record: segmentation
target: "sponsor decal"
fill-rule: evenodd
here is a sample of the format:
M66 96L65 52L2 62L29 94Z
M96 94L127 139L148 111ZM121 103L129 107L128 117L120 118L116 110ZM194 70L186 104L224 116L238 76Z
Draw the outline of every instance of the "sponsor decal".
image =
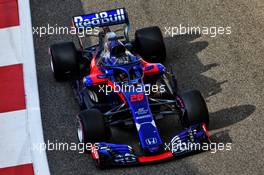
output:
M117 9L106 11L104 11L99 13L95 13L79 16L73 17L73 21L76 28L85 28L92 27L90 28L99 27L112 25L126 23L128 19L124 8L119 8L121 9Z
M147 138L145 141L147 145L152 145L157 143L157 139L153 137L154 138Z
M137 120L146 118L150 118L152 116L150 115L144 115L136 117Z
M148 109L146 109L143 107L141 108L139 108L135 113L138 115L144 115L148 113Z

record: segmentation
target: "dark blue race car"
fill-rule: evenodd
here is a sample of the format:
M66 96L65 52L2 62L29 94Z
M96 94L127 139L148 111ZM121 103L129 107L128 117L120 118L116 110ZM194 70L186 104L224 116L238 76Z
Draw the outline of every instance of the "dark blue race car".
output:
M209 116L207 106L200 92L196 90L187 91L181 95L177 93L177 84L175 76L172 70L167 70L162 63L164 63L166 56L165 47L161 31L158 27L149 27L136 30L134 40L130 40L128 36L128 32L130 28L128 17L124 8L111 10L80 16L73 17L73 23L76 29L83 30L90 28L100 27L100 31L97 36L99 39L99 43L89 47L83 47L82 40L79 36L80 49L77 50L73 42L67 42L50 45L51 65L54 76L57 81L71 80L76 97L82 110L78 116L78 137L80 142L86 144L91 144L91 154L98 167L105 167L119 165L132 165L162 160L184 155L191 152L200 151L197 145L211 142L206 129L209 123ZM129 145L109 143L109 139L111 136L110 126L115 125L123 125L134 125L137 132L140 143L141 151L137 153ZM156 125L159 120L170 115L177 116L184 129L172 138L169 143L165 143L162 138ZM108 26L124 24L124 29L111 30ZM120 31L124 31L122 35L116 34Z

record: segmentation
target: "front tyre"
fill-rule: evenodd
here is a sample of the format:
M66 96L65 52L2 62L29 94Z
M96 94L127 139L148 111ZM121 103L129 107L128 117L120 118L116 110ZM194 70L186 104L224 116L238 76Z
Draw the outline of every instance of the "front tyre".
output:
M81 111L79 115L78 116L77 131L79 142L82 143L86 144L87 143L91 143L100 142L108 140L111 134L110 129L106 124L104 120L104 117L100 111L96 109L91 109L87 110Z
M193 90L183 93L182 98L184 105L186 113L182 116L181 120L182 124L184 127L188 127L195 124L201 123L205 123L208 128L209 122L209 114L207 106L205 101L201 94L198 90Z

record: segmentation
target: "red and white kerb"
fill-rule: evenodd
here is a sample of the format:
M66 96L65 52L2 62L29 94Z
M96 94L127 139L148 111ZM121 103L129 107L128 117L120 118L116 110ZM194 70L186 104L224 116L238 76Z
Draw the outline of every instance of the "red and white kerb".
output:
M19 23L18 0L0 0L0 175L34 175L32 160L30 152L30 146L28 142L28 135L26 129L26 104L23 73L23 65L20 60L21 53L18 54L20 41L19 34L20 31L19 27Z

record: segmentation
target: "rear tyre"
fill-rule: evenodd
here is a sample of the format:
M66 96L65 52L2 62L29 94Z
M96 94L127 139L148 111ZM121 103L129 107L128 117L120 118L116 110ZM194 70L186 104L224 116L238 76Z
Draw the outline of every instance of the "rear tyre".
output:
M135 41L134 43L136 51L143 57L143 59L149 62L156 63L162 63L165 61L166 55L166 51L164 41L163 39L161 30L156 26L152 27L149 27L140 29L136 31L135 36Z
M87 110L81 111L79 115L78 116L79 119L77 124L77 128L78 138L80 143L93 143L98 142L105 141L110 138L111 133L110 129L105 123L104 118L102 114L99 110L95 109L89 109L91 110Z
M205 101L201 94L198 90L192 90L184 93L183 92L182 98L185 108L186 112L181 121L184 127L188 127L195 124L201 123L205 123L208 128L209 122L209 114L207 106Z
M57 81L62 81L70 78L74 78L78 77L80 73L79 68L79 64L77 51L75 46L73 42L66 42L64 43L60 43L51 45L50 48L50 53L51 57L50 60L51 68L53 72L54 76Z

